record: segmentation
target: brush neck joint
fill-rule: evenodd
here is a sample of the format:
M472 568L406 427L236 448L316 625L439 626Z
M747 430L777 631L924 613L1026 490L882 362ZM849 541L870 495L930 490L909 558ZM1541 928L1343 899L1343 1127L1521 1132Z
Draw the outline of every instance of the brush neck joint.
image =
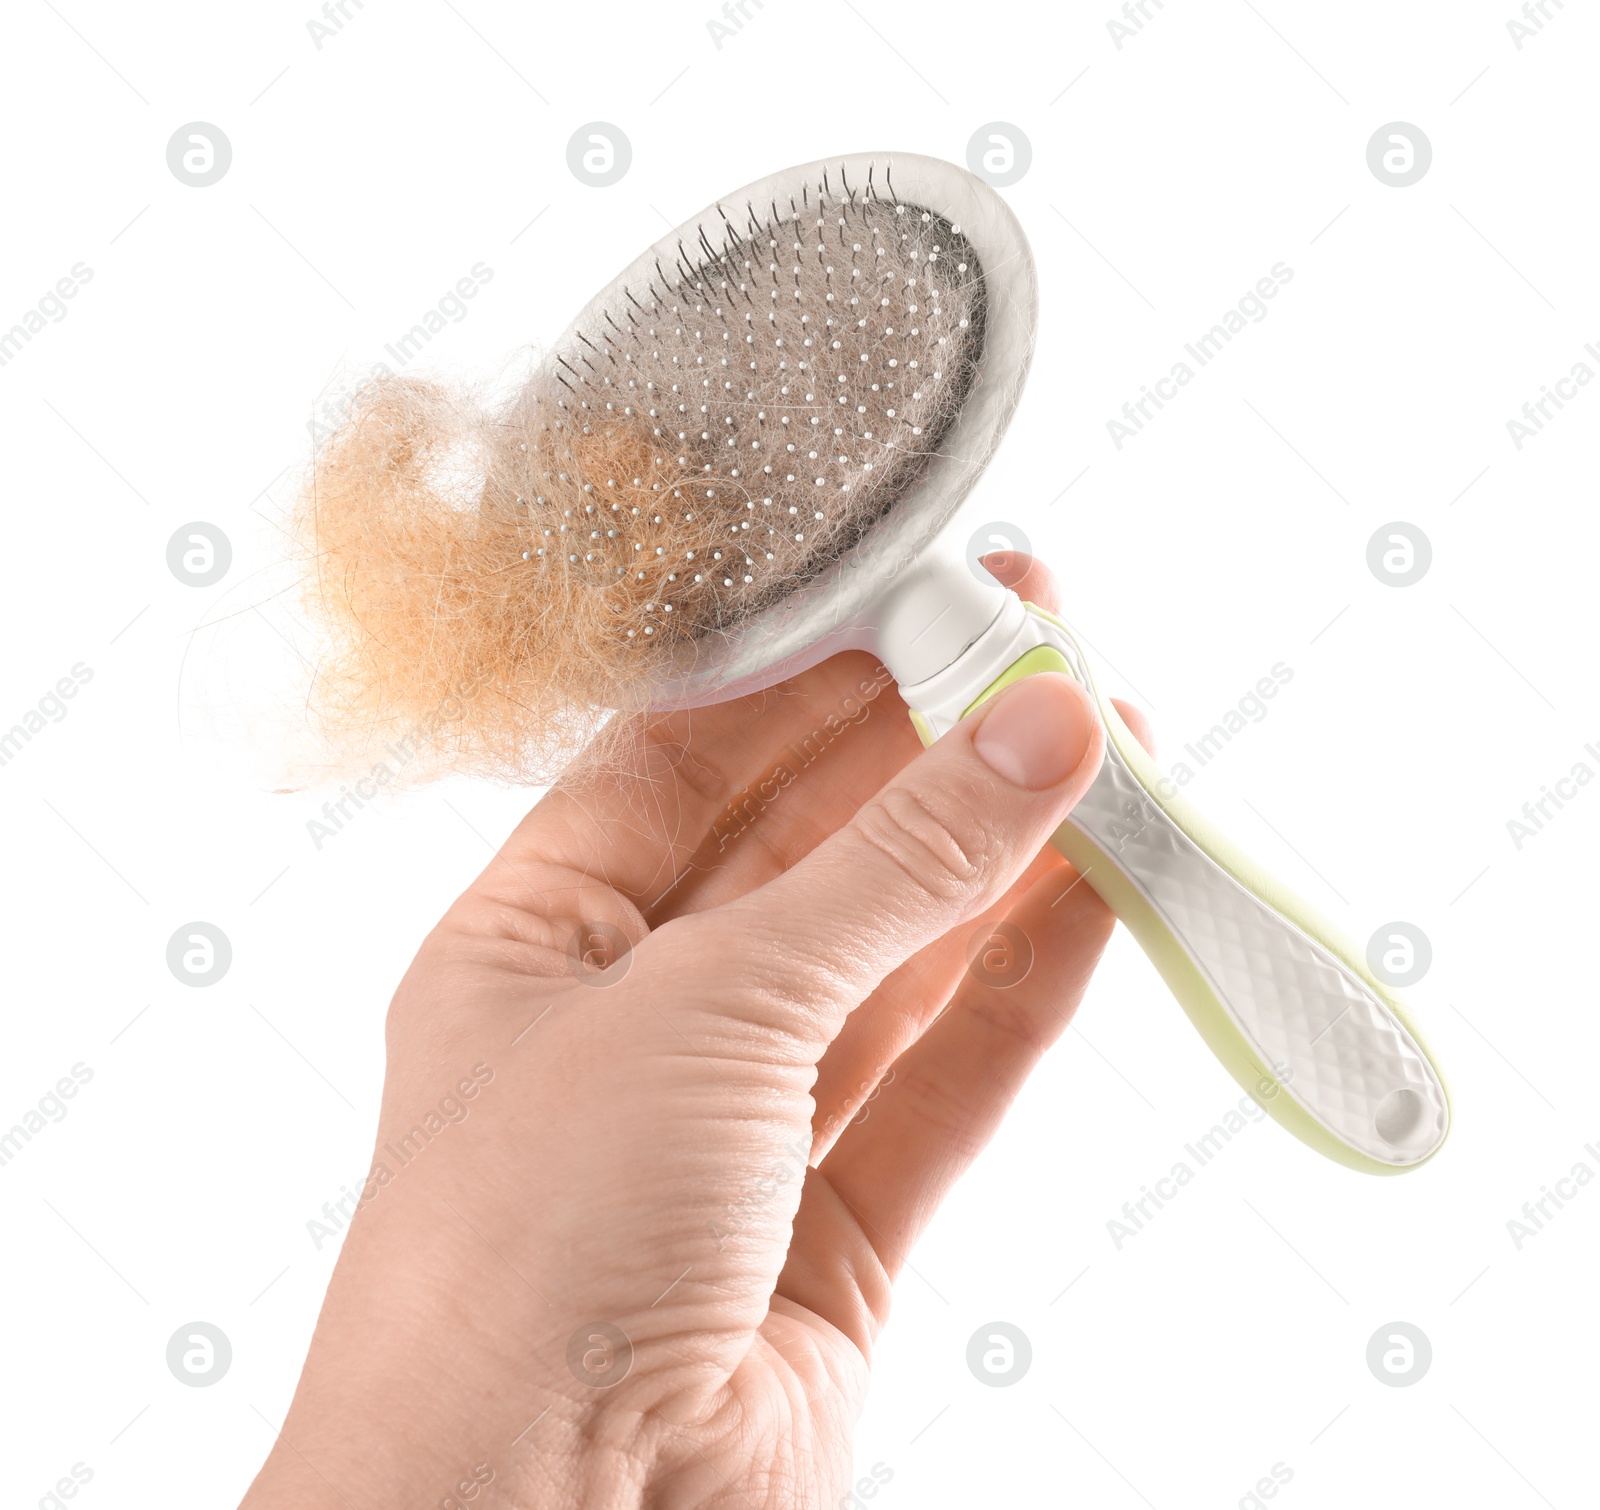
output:
M953 725L975 698L1032 646L1042 642L1042 626L1014 593L970 569L964 561L939 555L926 557L896 579L882 603L875 627L875 649L899 685L906 703L926 717L937 735Z

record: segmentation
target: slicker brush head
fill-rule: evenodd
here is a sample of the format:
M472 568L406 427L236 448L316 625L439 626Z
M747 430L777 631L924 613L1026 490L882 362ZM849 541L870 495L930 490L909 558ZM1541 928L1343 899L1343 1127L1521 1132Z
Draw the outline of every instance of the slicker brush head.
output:
M980 379L989 309L984 266L958 221L896 189L892 164L863 161L859 179L837 164L787 174L786 193L726 200L640 260L590 306L510 397L497 401L419 377L379 377L360 391L346 423L319 448L299 504L309 603L329 645L312 700L325 731L353 754L415 729L443 764L520 780L546 773L613 708L646 706L663 682L714 665L756 618L828 572L921 483Z

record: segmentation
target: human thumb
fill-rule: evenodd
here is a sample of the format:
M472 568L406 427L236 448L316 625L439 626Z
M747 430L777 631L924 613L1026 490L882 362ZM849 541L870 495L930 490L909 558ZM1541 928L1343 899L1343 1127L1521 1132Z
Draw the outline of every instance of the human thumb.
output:
M1104 753L1104 732L1088 692L1065 673L1040 673L1022 679L992 698L908 765L846 824L782 876L724 906L679 922L706 932L704 957L717 959L715 1010L827 1043L856 1004L913 953L989 906L1015 881L1094 779Z

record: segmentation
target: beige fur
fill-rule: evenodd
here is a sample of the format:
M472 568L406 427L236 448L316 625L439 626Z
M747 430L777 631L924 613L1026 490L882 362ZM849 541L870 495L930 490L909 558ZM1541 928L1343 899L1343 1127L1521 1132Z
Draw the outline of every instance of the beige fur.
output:
M329 647L310 700L331 743L354 757L420 724L440 766L523 780L547 774L614 709L643 705L663 662L763 607L830 564L907 491L976 378L983 312L981 269L958 231L919 208L872 198L807 205L732 233L719 253L681 261L568 337L506 405L420 377L383 378L362 390L347 421L317 454L297 510L309 604Z

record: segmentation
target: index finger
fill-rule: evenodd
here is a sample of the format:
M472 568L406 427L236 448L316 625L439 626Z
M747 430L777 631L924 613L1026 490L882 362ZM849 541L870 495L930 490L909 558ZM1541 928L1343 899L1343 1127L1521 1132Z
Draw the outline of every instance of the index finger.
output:
M846 652L762 692L711 706L634 718L629 729L580 756L516 828L475 885L479 893L515 905L543 909L578 877L610 886L649 919L656 905L675 887L737 797L764 777L789 748L814 737L831 716L849 725L859 709L886 694L898 702L891 677L864 652ZM880 786L920 748L907 720L890 718L851 728L852 760Z
M547 906L551 891L571 887L575 873L610 886L636 907L650 926L670 916L714 906L756 888L806 856L922 750L905 716L872 719L869 734L861 712L886 692L902 715L897 689L885 668L865 652L846 652L764 692L714 705L636 720L631 734L601 761L580 757L515 830L477 885L479 891L513 903L538 890ZM1043 607L1055 610L1061 595L1050 569L1029 555L1013 551L983 558L995 578ZM814 744L849 738L848 762L817 769L809 754ZM784 803L765 801L763 783L785 787Z

